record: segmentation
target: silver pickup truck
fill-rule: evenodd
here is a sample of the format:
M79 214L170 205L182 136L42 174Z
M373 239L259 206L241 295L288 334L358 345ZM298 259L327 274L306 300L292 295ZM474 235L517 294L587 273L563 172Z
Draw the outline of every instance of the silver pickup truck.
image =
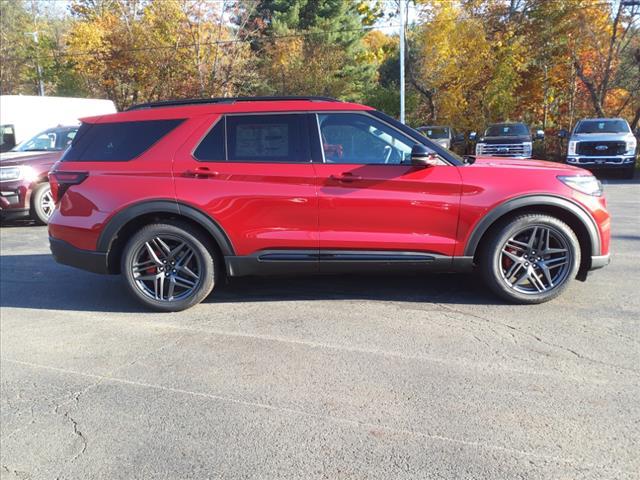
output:
M596 118L594 119L582 119L576 125L569 139L566 163L591 170L617 170L622 171L625 178L633 178L635 170L635 165L637 154L637 140L633 134L626 120L618 118ZM569 134L565 131L560 136L565 138Z

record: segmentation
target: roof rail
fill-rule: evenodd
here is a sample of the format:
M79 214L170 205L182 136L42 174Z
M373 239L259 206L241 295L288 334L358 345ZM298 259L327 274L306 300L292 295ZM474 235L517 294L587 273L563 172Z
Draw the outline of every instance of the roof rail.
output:
M137 104L129 107L126 111L154 108L191 105L206 104L229 104L238 102L281 101L316 101L337 102L341 101L331 97L315 96L257 96L253 97L229 97L207 98L185 99L179 99L153 102Z

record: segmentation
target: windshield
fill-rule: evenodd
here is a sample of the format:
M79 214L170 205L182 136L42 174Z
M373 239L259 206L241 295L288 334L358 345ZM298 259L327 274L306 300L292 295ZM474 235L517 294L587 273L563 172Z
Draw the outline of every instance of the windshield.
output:
M593 133L627 133L631 131L626 121L622 120L589 120L587 121L581 121L576 128L575 133L584 133L588 134Z
M497 125L492 125L488 127L484 135L490 137L501 136L529 136L529 131L526 125L522 124L499 124Z
M449 138L449 127L422 127L419 129L426 137L433 139L445 139Z
M11 151L16 152L43 151L61 151L66 149L73 139L79 127L74 126L72 127L59 127L46 130L29 139L22 142L13 148Z
M15 134L13 125L5 124L7 125L0 125L0 152L5 152L9 150L15 146Z

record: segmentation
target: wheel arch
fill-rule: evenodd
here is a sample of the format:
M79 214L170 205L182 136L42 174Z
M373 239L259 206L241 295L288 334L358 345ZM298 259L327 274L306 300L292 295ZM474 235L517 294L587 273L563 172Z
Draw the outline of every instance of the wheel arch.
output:
M108 269L110 273L119 273L121 254L127 239L130 234L145 225L158 221L169 219L185 221L206 234L214 243L222 257L234 255L234 248L227 234L219 224L205 213L192 206L171 200L153 200L139 203L130 206L117 213L111 218L103 229L98 239L97 246L97 251L106 252Z
M578 279L583 279L591 266L591 257L600 255L600 235L595 221L585 209L576 203L565 198L551 195L532 195L509 200L494 208L481 219L473 229L465 246L464 255L474 257L475 261L482 250L483 243L487 240L492 228L509 219L524 213L541 213L553 216L568 224L574 231L579 239L582 256L580 268L578 274Z

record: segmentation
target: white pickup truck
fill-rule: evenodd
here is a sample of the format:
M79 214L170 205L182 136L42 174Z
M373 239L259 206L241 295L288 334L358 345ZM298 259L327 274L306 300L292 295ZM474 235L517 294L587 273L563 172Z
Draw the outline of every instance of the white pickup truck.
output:
M637 139L633 134L627 121L620 118L595 118L580 120L576 125L569 139L566 163L591 170L617 170L622 171L625 178L633 178L635 171L635 166L637 155ZM568 136L565 130L564 136Z

